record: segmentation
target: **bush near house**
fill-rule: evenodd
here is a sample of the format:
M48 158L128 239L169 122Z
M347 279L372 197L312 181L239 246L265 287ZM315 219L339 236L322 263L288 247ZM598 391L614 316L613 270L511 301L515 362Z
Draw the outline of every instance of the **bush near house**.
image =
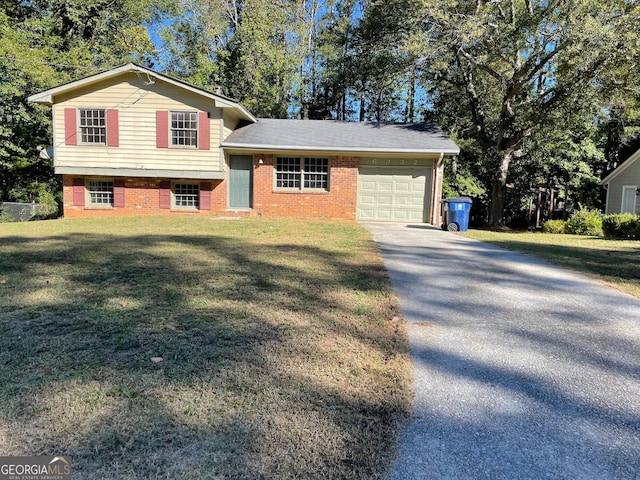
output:
M602 220L602 226L604 234L609 237L622 238L635 238L640 239L640 216L629 213L623 213L619 214L612 214L605 216Z
M592 236L599 236L603 235L602 224L602 216L601 212L595 209L582 209L575 212L567 222L566 225L566 233L579 235Z
M599 236L603 235L609 237L629 239L640 239L640 216L629 213L617 214L612 214L603 216L596 210L582 210L575 213L569 221L557 220L549 220L543 226L543 233L558 234L570 233L571 234L591 236Z
M566 233L566 226L567 222L563 220L549 220L543 224L543 233L558 234L562 234Z

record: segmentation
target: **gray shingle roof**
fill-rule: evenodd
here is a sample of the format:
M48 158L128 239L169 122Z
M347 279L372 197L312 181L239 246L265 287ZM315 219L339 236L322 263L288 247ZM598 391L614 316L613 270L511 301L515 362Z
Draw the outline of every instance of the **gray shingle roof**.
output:
M260 119L255 123L245 126L232 132L222 144L224 148L233 148L257 150L283 150L378 153L434 153L455 154L459 153L459 147L435 125L426 123L412 124L370 123L321 120L296 120Z

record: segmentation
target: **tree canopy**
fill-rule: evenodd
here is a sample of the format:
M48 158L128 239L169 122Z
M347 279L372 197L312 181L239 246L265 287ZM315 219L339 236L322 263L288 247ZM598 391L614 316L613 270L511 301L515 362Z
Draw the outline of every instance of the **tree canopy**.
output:
M50 122L46 109L26 102L28 94L132 60L237 99L258 116L392 122L437 121L462 146L462 154L446 168L448 194L472 194L490 204L486 220L501 225L506 213L520 209L536 186L561 186L565 196L598 205L597 180L606 171L618 165L638 143L640 128L640 81L638 76L640 8L637 0L105 0L0 0L0 174L0 200L37 200L60 190L48 162L37 157L37 145L48 145Z

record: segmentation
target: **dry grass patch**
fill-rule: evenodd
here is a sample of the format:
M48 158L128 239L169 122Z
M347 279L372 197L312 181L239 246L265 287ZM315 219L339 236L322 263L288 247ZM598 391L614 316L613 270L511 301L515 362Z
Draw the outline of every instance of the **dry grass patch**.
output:
M498 232L479 230L471 230L464 235L509 249L527 253L555 264L565 266L589 275L613 287L621 290L640 298L640 241L633 240L608 239L600 237L591 237L572 235L544 234L545 233Z
M375 246L366 231L351 223L246 220L224 221L190 217L79 221L64 220L24 224L3 224L0 241L0 455L62 454L71 456L76 478L384 478L392 461L397 435L409 416L412 378L405 323L391 320L400 312Z

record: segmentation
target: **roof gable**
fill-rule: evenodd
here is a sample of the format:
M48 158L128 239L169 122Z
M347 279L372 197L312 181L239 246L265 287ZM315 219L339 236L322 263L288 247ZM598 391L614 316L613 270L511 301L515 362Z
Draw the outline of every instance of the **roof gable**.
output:
M605 185L609 183L613 179L619 175L625 170L633 164L640 159L640 148L634 153L629 158L616 168L600 182L600 185Z
M236 101L222 95L212 93L206 90L178 79L173 78L133 63L129 63L124 65L74 81L70 82L36 94L29 96L27 101L50 105L56 104L56 96L93 85L115 77L130 73L134 73L140 77L143 82L146 81L151 83L159 80L207 98L214 101L215 106L221 108L226 108L234 110L240 118L254 123L256 119L252 114Z
M293 120L259 119L256 123L245 126L232 132L221 145L226 148L281 151L310 151L413 154L441 154L454 155L459 153L459 147L443 132L436 125L427 123L405 124L358 122L319 120Z

